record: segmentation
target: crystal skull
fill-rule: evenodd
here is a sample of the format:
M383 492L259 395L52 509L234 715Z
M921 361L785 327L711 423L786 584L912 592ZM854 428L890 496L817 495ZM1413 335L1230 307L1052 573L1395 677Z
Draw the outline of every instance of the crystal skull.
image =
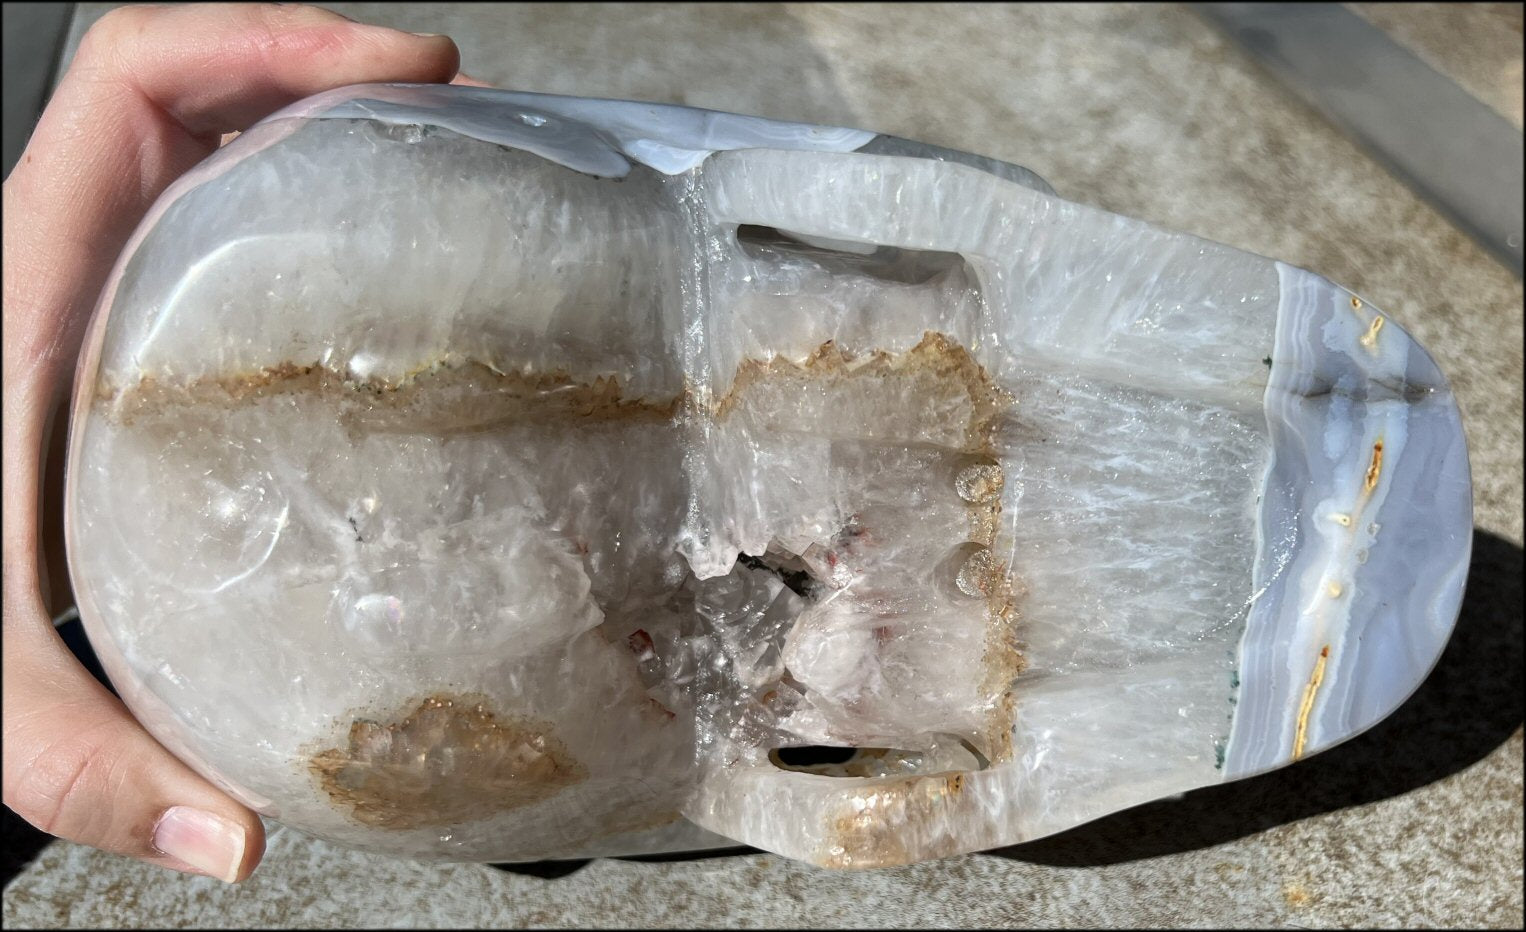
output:
M887 136L676 107L450 87L368 84L323 94L269 117L175 183L138 229L103 292L77 378L67 488L69 557L82 617L113 682L146 728L195 769L259 812L341 843L411 856L496 861L749 845L837 868L891 865L1029 840L1159 797L1284 766L1371 727L1419 685L1444 646L1459 607L1471 540L1471 488L1459 412L1437 366L1395 322L1318 275L1062 199L1027 169Z

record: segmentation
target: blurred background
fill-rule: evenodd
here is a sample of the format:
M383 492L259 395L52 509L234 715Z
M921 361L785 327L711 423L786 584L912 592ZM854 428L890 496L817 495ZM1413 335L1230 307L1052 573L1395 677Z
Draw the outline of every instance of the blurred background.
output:
M1403 323L1436 357L1455 388L1469 434L1477 529L1468 595L1450 647L1426 685L1397 713L1368 734L1290 769L1121 813L1055 837L1005 850L872 873L830 874L748 850L719 856L512 866L421 865L346 851L273 826L266 864L239 889L157 870L44 837L7 813L0 863L6 926L524 926L1285 925L1522 925L1522 6L1518 4L578 4L322 3L353 19L455 38L467 73L516 90L658 101L875 130L1014 162L1036 171L1065 197L1306 267L1350 288ZM4 167L7 175L86 28L115 4L5 4L4 11Z

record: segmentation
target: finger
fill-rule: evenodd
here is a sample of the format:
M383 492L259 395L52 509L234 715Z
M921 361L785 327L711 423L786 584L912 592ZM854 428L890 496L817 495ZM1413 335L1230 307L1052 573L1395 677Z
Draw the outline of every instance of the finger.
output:
M127 8L111 13L91 30L4 188L4 704L6 802L37 825L76 841L218 876L244 876L258 859L264 843L258 819L167 753L73 661L53 630L38 598L38 481L43 432L77 351L82 327L108 269L147 207L167 184L216 147L219 131L240 129L279 106L330 87L370 81L439 82L456 74L459 57L451 41L362 26L313 7L266 6ZM227 873L215 863L237 847L241 861Z
M464 72L459 72L450 82L451 84L463 86L481 87L488 88L494 86L486 82L482 81Z
M178 870L203 874L231 882L244 879L254 870L264 852L264 832L259 818L212 786L167 752L137 724L122 704L73 661L50 624L8 626L4 646L3 695L5 724L3 776L5 804L43 831L115 853L132 856ZM8 588L6 612L32 611L39 622L47 622L38 603L27 605L13 599Z
M241 129L278 108L313 93L346 84L381 81L446 82L456 73L460 57L452 41L359 24L314 6L194 5L167 9L127 7L110 12L89 31L5 188L6 322L19 361L56 369L59 359L72 361L86 312L118 251L153 199L173 180L215 148L221 133ZM13 293L13 283L29 282L27 301ZM42 313L43 308L67 308L68 314Z
M445 82L458 72L459 52L448 36L411 34L393 29L356 23L314 6L263 4L194 4L167 9L124 8L119 23L105 19L104 41L110 45L109 53L96 57L84 76L132 86L193 135L242 129L283 105L332 87L377 81ZM251 76L254 80L227 81L229 75Z
M4 534L7 558L27 561L25 577L34 574L36 478L42 427L59 398L62 371L75 360L84 324L110 266L150 203L171 181L215 148L219 131L240 129L272 110L309 94L344 84L375 81L444 82L456 73L459 56L452 41L357 24L316 7L263 5L126 7L108 13L89 31L4 189L4 255L5 503Z

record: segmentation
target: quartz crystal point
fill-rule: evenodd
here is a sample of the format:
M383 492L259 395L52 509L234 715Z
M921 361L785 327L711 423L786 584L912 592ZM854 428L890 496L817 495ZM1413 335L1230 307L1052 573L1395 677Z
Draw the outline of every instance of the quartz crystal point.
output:
M823 865L879 867L1024 841L1159 797L1284 766L1369 728L1414 691L1442 651L1459 606L1471 542L1471 483L1457 407L1437 366L1396 323L1352 294L1306 271L1062 199L1026 169L885 136L674 107L451 87L371 85L322 94L266 119L171 187L137 231L105 290L80 365L69 462L68 545L81 615L115 685L152 734L199 771L259 812L338 842L423 858L513 860L694 849L740 842Z

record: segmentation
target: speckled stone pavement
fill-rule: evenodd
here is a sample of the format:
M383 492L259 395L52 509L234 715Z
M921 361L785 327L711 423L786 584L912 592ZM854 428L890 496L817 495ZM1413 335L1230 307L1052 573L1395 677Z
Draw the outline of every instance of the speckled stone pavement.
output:
M866 926L1520 926L1522 922L1522 283L1340 134L1271 82L1191 10L1175 6L949 7L850 5L528 7L332 4L349 17L456 37L469 73L505 87L555 93L637 98L874 129L1014 161L1038 171L1063 195L1309 268L1349 287L1405 325L1433 352L1456 389L1467 425L1476 490L1475 560L1457 633L1434 674L1399 712L1360 738L1283 771L1138 808L1026 846L889 870L835 874L756 853L660 862L598 860L551 879L479 865L423 865L352 852L275 827L264 866L240 888L168 873L67 843L54 843L4 890L3 922L12 927ZM1438 24L1439 9L1404 15L1364 3L1362 15L1398 32L1421 55L1519 124L1521 42L1520 7L1476 9ZM81 5L86 22L106 5Z

